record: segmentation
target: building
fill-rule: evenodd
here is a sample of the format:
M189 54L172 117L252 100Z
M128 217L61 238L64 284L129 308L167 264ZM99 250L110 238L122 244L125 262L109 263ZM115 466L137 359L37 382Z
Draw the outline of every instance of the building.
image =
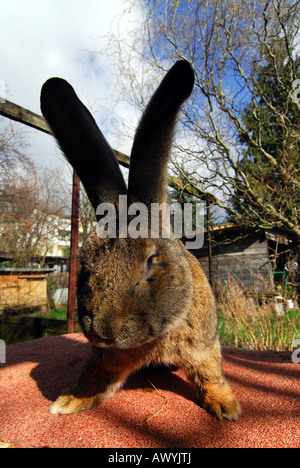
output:
M52 270L42 269L16 268L4 268L0 270L0 315L4 312L11 313L15 313L27 311L39 311L44 312L47 308L47 274Z
M226 225L222 227L216 227L209 232L205 232L203 248L191 251L198 259L205 272L212 283L216 281L226 282L227 281L237 281L243 285L247 290L255 289L260 291L271 292L275 290L275 286L281 283L284 290L288 279L290 260L297 251L298 247L295 241L284 234L268 231L261 229L244 229L240 226L230 226Z

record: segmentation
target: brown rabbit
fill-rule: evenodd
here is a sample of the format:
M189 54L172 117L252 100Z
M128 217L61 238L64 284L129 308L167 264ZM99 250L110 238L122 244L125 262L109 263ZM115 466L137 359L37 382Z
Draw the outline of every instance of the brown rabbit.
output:
M241 411L239 403L222 374L222 360L217 328L217 321L214 297L206 277L196 259L177 238L136 238L120 236L101 238L94 231L83 244L80 260L80 271L77 284L78 312L82 330L92 345L90 356L76 385L61 395L52 405L50 410L51 414L68 414L91 408L105 401L118 390L132 372L152 362L174 364L182 368L195 388L201 406L219 419L237 420ZM41 109L68 160L78 174L96 212L100 203L112 203L120 217L119 195L127 195L129 203L140 202L151 208L151 203L162 203L167 201L167 165L174 129L179 108L191 93L194 82L194 74L188 62L179 60L167 74L148 104L137 130L131 154L129 179L127 188L114 153L103 136L90 113L78 99L72 87L64 80L52 78L43 85L41 96Z

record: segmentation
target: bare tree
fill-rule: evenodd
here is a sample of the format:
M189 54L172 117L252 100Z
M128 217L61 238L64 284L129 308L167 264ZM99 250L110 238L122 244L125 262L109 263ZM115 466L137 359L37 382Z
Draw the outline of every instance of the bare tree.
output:
M38 168L27 154L28 146L23 132L16 131L14 127L9 125L0 136L0 226L0 250L13 253L15 258L14 265L23 267L27 266L32 257L36 255L45 256L52 245L54 235L60 230L61 220L65 218L70 203L70 197L66 196L65 185L59 169Z
M8 122L5 126L1 127L0 134L0 176L1 180L11 176L13 170L17 168L29 168L31 165L31 161L28 155L29 144L27 138L26 132L19 126L14 125ZM0 118L1 123L4 119Z
M143 108L160 74L165 72L176 59L186 59L191 63L195 73L195 88L191 98L181 114L177 140L172 157L173 171L195 188L198 196L226 210L230 217L241 224L266 228L279 228L300 240L299 212L300 200L299 159L300 125L300 103L296 96L295 84L300 77L299 65L300 41L300 20L299 0L227 0L220 2L212 0L191 0L186 2L165 0L150 1L132 0L128 6L145 6L143 20L132 33L135 38L127 38L113 33L109 38L108 51L120 68L119 87L124 99L139 109ZM273 138L282 138L275 155L265 141L266 116L276 124ZM262 70L268 67L269 88L262 78ZM126 20L126 10L118 21ZM279 198L286 203L278 203ZM273 98L280 94L280 99Z

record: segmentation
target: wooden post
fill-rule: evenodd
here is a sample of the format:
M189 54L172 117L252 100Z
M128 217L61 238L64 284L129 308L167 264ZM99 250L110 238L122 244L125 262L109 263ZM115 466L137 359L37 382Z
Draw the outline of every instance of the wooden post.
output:
M75 314L76 292L77 263L78 245L78 235L79 213L79 197L80 183L79 178L75 171L73 171L73 182L72 205L71 232L70 260L69 275L68 303L67 308L67 316L68 332L73 334L75 326Z

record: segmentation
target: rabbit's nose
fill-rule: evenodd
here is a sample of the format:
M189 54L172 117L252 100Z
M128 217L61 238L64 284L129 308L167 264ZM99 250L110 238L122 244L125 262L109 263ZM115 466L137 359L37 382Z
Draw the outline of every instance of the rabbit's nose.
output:
M115 338L115 333L113 329L107 320L100 320L102 321L95 320L93 324L94 331L98 336L101 339L106 341L113 342Z

